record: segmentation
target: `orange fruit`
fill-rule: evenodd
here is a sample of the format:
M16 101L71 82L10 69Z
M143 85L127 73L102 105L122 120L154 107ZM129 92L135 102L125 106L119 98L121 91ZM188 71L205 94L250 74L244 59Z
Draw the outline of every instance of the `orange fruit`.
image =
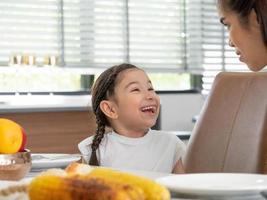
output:
M20 125L11 120L3 118L0 118L0 153L6 154L10 154L15 153L19 151L22 145L23 141L23 135L22 130Z

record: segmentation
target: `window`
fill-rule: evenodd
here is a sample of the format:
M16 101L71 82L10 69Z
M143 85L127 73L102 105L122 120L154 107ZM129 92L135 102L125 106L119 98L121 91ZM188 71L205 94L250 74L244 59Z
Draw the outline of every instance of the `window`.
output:
M56 55L58 56L61 50L61 43L59 42L61 37L60 32L61 27L60 24L60 5L56 0L44 1L39 0L35 1L25 0L27 1L6 0L0 1L0 31L1 40L0 43L0 62L2 66L7 65L10 57L16 55L20 56L18 63L22 63L22 53L24 56L29 55L37 57L36 63L40 64L47 55Z
M219 22L216 7L214 0L107 0L26 0L22 1L12 0L1 0L0 5L0 63L1 67L0 92L24 92L71 91L88 90L89 85L83 83L91 83L91 75L98 74L105 68L119 63L128 62L142 67L150 73L157 89L176 89L190 87L191 74L203 74L203 93L207 93L214 77L221 70L242 70L247 68L238 61L232 48L228 47L227 40L227 32Z
M149 76L153 84L153 86L156 90L161 91L172 91L185 90L189 90L193 88L197 89L192 83L191 85L191 80L192 76L188 73L182 73L178 74L174 73L149 73Z
M99 1L89 0L38 0L34 1L28 0L23 1L9 0L2 0L0 4L0 35L2 39L0 43L0 59L1 71L0 88L1 92L34 92L77 91L82 89L86 74L97 74L107 67L124 62L129 62L143 67L165 84L162 88L171 88L178 83L176 79L187 80L180 72L184 71L185 54L184 15L184 3L179 0L149 0L145 1L137 0L103 0ZM166 71L177 73L171 75L174 84L168 83L170 75L166 74L166 78L162 77ZM90 80L90 76L86 77Z

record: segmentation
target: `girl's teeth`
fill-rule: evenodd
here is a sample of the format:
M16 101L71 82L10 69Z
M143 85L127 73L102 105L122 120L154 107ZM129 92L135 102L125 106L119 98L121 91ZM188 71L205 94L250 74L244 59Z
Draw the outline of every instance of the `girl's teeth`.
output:
M141 111L149 111L154 112L155 108L153 106L149 106L141 109L143 110Z

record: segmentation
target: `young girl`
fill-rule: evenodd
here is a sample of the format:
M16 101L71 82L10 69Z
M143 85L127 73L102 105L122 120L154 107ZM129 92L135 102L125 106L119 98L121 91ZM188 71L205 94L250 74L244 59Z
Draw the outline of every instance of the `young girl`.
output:
M90 165L99 165L109 167L163 172L170 173L183 173L183 168L181 158L185 151L185 146L181 140L174 135L161 131L156 131L150 129L156 122L159 113L160 103L159 97L154 90L152 84L147 75L142 69L130 64L122 64L110 68L103 72L96 81L92 90L92 107L96 117L97 125L96 134L84 140L78 145L80 150L83 155L88 155L87 160ZM105 133L106 125L112 128L111 132Z

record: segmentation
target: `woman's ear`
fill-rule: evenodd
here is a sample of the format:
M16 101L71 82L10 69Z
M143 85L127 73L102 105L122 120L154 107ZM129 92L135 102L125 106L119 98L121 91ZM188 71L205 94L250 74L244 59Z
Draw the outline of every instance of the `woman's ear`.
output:
M256 12L253 8L249 15L249 24L252 28L253 27L259 28L260 24L259 25L259 20Z
M103 100L102 102L101 100L100 107L101 111L108 117L112 119L116 119L118 117L117 114L115 107L113 102L108 100Z

